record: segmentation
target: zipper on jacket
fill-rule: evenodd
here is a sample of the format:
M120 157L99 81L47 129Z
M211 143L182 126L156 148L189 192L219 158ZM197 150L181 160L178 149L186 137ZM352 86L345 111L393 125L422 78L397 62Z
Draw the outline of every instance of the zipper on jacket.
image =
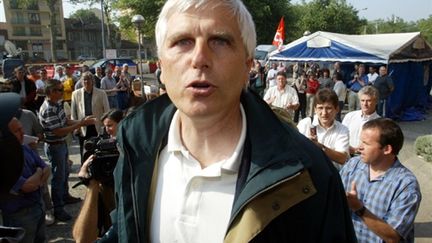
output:
M138 242L141 242L140 237L139 228L139 221L138 210L136 200L135 190L134 183L134 172L132 166L132 165L129 154L127 151L128 150L123 150L129 165L130 169L130 180L131 186L130 184L131 190L132 201L133 207L133 213L135 222L135 226L136 234Z
M292 179L298 176L303 172L301 171L295 174L280 181L262 190L250 198L241 205L237 211L237 213L231 218L229 223L228 226L226 234L228 231L229 230L232 223L237 216L247 204L259 196L268 191L278 186L283 183Z

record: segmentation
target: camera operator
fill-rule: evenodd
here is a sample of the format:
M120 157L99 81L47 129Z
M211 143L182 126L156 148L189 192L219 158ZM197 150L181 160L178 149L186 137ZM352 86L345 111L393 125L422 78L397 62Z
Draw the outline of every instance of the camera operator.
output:
M93 153L86 159L81 168L78 175L83 180L88 182L88 190L84 202L73 229L73 236L76 242L91 242L96 240L98 236L102 235L108 230L111 225L109 214L115 207L112 171L115 165L105 164L105 166L96 165L102 163L108 163L102 159L98 158L99 151L107 139L97 139L98 143L91 145L100 148L92 149ZM106 133L110 136L110 140L114 144L117 131L117 126L123 117L123 112L119 110L115 109L104 114L101 119L104 125ZM83 155L86 157L87 153ZM102 173L100 170L103 168Z

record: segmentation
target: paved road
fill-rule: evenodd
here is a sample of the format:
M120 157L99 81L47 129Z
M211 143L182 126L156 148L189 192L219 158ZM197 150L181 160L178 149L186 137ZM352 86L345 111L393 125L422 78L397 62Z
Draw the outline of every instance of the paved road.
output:
M432 134L432 112L428 111L430 113L425 121L409 122L401 122L399 123L404 133L405 139L404 146L399 157L400 161L414 173L419 181L422 194L422 200L418 214L415 221L415 243L428 243L432 242L432 163L429 163L420 158L415 154L414 145L415 139L419 136L427 134Z
M416 155L414 149L414 141L419 135L432 134L432 110L425 121L407 122L399 122L405 136L404 146L400 153L399 158L403 164L409 168L416 175L421 187L423 197L418 214L415 221L415 243L428 243L432 242L432 168L432 164L425 161ZM71 236L71 232L73 221L65 223L57 223L47 228L47 233L49 242L74 242ZM76 173L78 171L80 163L79 158L79 147L75 141L70 148L71 158L74 162L73 167L73 172L70 177L70 185L75 184L78 180ZM78 213L81 203L71 205L67 205L66 210L76 217ZM72 195L84 198L86 188L82 186L71 190ZM151 80L151 76L147 76L146 79Z

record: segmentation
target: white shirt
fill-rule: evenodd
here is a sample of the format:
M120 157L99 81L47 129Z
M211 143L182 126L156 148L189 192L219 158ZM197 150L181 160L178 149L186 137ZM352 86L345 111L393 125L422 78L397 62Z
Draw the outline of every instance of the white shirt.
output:
M337 94L339 102L340 101L345 101L346 97L347 91L345 84L344 85L343 81L339 80L340 81L336 81L336 82L333 89L334 89L335 93Z
M180 125L177 111L173 117L169 131L167 146L161 151L158 167L157 184L150 228L150 240L154 243L162 242L201 243L222 243L228 227L234 197L238 171L246 135L246 118L243 108L240 106L242 117L242 128L240 137L234 152L230 158L221 161L202 169L199 163L188 151L183 145L180 136Z
M275 86L276 86L276 78L278 71L279 70L271 69L270 69L267 74L267 78L269 87L268 88Z
M297 93L294 88L293 88L288 85L286 85L284 90L280 91L279 91L277 86L272 87L268 89L264 96L264 100L269 100L273 98L271 97L276 97L274 101L271 104L271 105L285 109L288 104L299 104L298 96ZM292 118L294 115L294 110L290 109L287 109L291 116Z
M375 73L372 74L370 73L367 74L368 80L369 83L373 84L376 79L379 75L375 72Z
M333 124L330 128L326 129L319 124L318 118L315 114L312 124L309 116L303 119L298 123L297 127L300 133L304 135L309 138L310 136L310 128L314 126L316 127L317 138L318 142L326 146L327 147L339 152L344 152L349 156L349 131L347 127L343 125L339 122L335 120ZM343 166L333 161L333 163L338 170Z
M25 98L27 94L26 95L25 85L25 81L23 80L21 81L20 82L21 86L20 95L21 97Z
M360 110L355 110L357 111L353 111L346 114L342 122L347 128L348 126L350 139L349 140L349 145L353 147L358 147L360 143L360 135L362 128L362 127L367 121L379 118L380 116L375 112L370 115L363 115L362 111Z

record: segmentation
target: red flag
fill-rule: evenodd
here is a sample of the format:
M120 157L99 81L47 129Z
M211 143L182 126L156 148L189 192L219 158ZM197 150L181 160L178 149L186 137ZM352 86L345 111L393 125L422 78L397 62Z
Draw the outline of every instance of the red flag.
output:
M279 23L274 39L272 43L272 45L276 46L278 49L282 47L284 39L285 39L285 30L284 21L284 17L282 17Z

